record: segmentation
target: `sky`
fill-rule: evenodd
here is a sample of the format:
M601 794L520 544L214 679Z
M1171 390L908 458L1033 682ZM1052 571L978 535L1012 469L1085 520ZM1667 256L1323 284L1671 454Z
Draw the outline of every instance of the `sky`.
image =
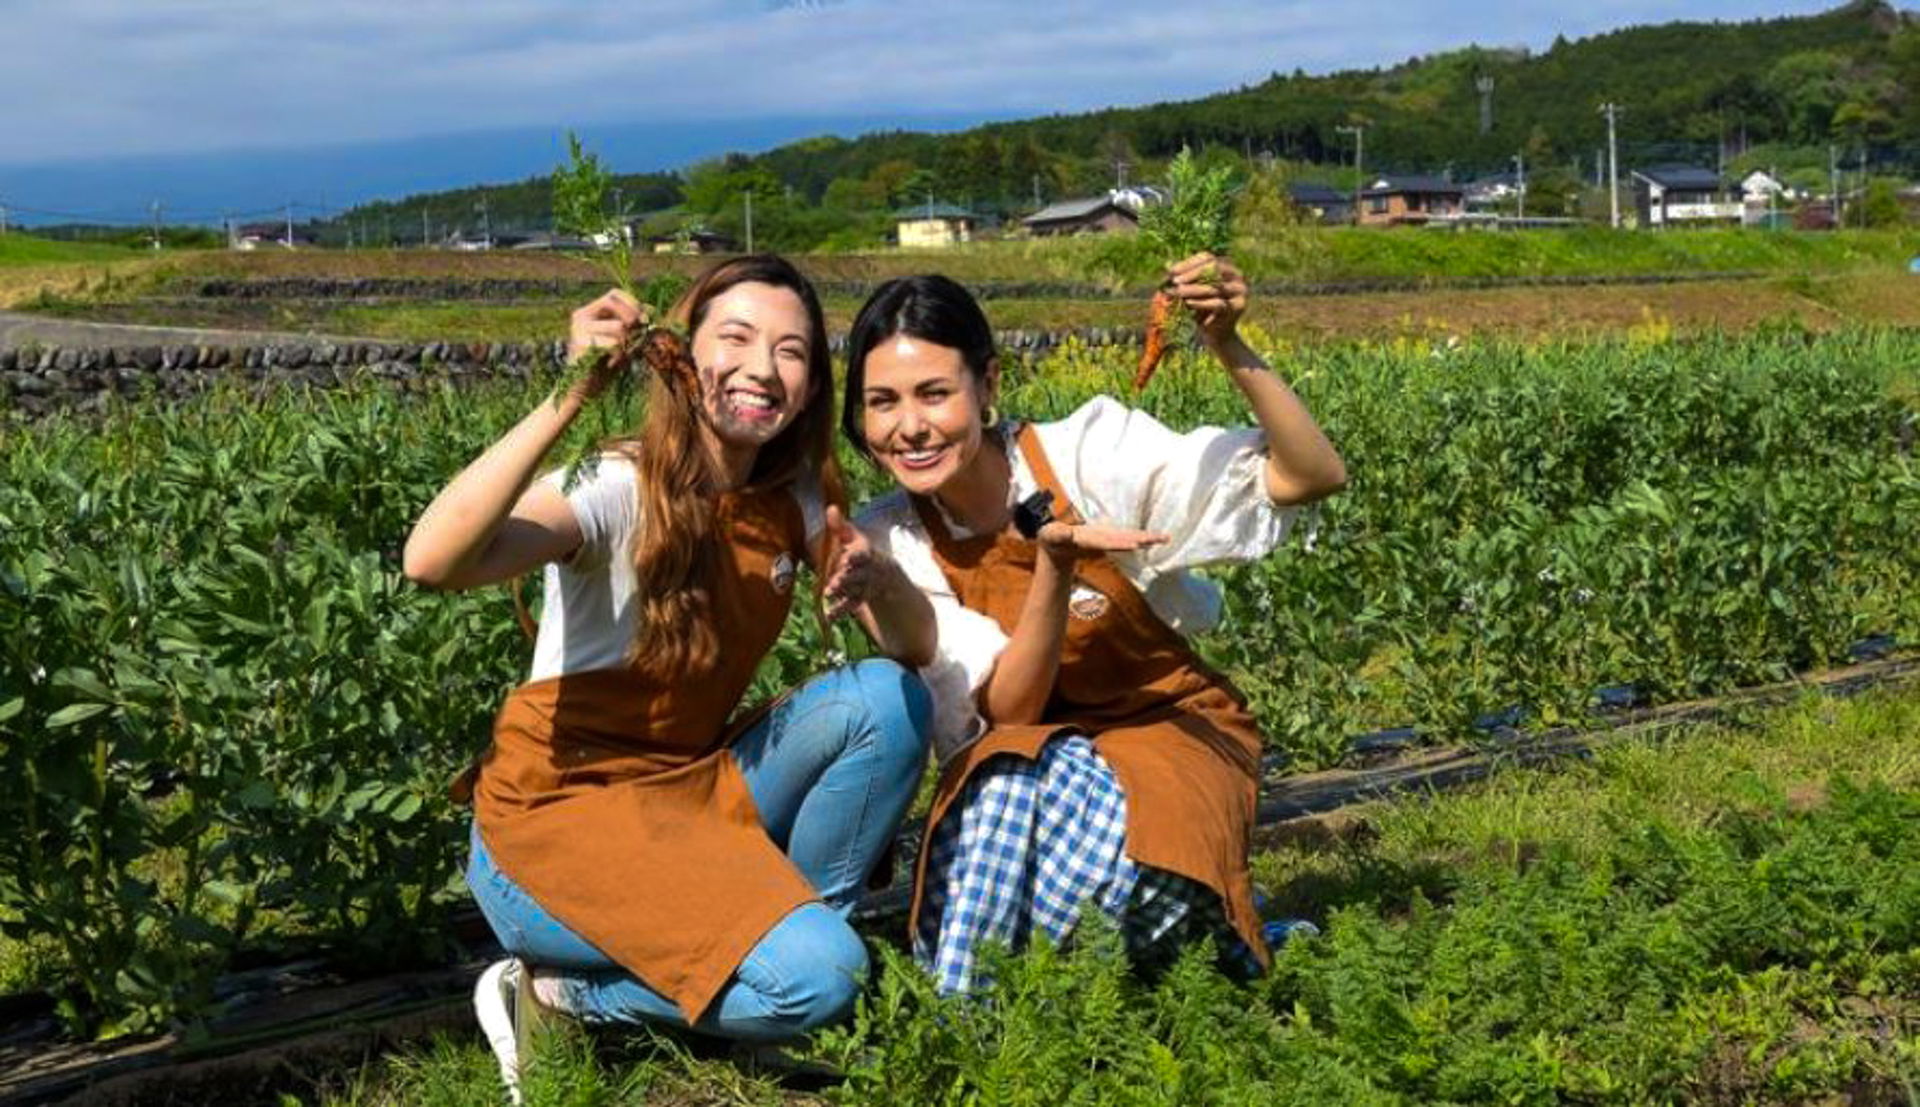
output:
M162 186L171 175L235 151L306 151L286 167L333 174L331 202L444 184L435 171L490 172L511 179L550 168L561 128L611 136L621 171L676 167L698 157L825 132L848 134L889 125L951 130L980 121L1194 97L1262 80L1270 73L1365 68L1470 44L1547 46L1557 34L1575 38L1632 24L1687 19L1751 19L1823 11L1838 0L1592 0L1576 5L1487 0L1473 4L1406 4L1384 0L1217 0L1184 6L1156 0L888 4L870 0L330 0L0 0L0 39L8 43L5 81L0 81L0 202L62 203L58 181L121 179L119 204ZM523 145L522 155L428 163L407 151L410 140L461 135ZM233 188L235 204L298 189L313 204L328 186L291 172L287 180ZM380 162L395 156L414 162L410 176ZM354 167L318 155L327 150L358 157ZM102 201L83 189L63 202Z

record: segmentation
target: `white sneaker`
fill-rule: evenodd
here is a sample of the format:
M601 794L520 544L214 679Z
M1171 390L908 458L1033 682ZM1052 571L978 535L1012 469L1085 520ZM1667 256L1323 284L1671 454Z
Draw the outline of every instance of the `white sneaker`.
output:
M474 991L474 1006L477 1020L498 1062L510 1101L516 1105L523 1103L520 1085L524 1065L531 1059L535 1035L541 1022L542 1008L532 995L532 972L518 957L492 963L478 978Z

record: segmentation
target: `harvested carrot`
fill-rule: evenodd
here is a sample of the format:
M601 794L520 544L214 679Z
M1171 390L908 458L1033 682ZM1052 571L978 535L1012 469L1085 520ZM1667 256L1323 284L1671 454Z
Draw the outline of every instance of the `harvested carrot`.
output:
M1146 387L1164 356L1167 344L1167 332L1174 301L1173 296L1164 289L1158 289L1151 298L1148 322L1144 337L1144 345L1133 382L1134 391L1141 391Z
M680 385L691 395L698 395L698 375L687 341L673 329L656 326L647 329L638 340L638 352L641 360L649 370L663 379Z
M1168 166L1169 202L1147 207L1140 214L1141 236L1146 255L1163 260L1168 265L1201 252L1224 256L1231 248L1234 193L1231 170L1225 166L1204 170L1184 147ZM1185 327L1186 313L1175 313L1175 297L1164 287L1154 293L1142 355L1133 381L1136 392L1146 387L1167 349L1175 340L1175 327ZM1210 281L1210 271L1199 278L1204 282Z

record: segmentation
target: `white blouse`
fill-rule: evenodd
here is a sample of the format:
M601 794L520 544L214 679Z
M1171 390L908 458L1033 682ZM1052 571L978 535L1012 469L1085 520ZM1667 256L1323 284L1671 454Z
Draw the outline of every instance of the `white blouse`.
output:
M1141 591L1152 610L1175 630L1190 636L1218 625L1223 600L1218 586L1188 572L1201 566L1252 561L1274 551L1286 537L1299 509L1274 505L1264 492L1265 440L1259 429L1199 428L1183 434L1109 397L1099 395L1060 421L1035 425L1040 443L1067 497L1085 519L1168 534L1168 543L1132 553L1110 555L1118 568ZM855 520L876 548L888 552L932 602L939 637L936 659L920 672L935 699L933 746L943 762L978 738L986 730L975 700L1008 640L995 620L962 606L934 557L930 540L905 491L896 489L865 506ZM1017 425L1002 424L1012 469L1009 505L1030 495L1040 487L1013 440ZM947 524L957 538L971 533L948 517Z
M604 454L590 474L586 474L567 492L565 467L545 474L541 480L564 492L583 536L580 545L569 559L547 563L544 572L544 593L529 681L622 665L636 633L635 574L631 554L640 520L636 465L625 455ZM823 526L823 509L817 477L808 475L796 482L795 495L801 507L809 545Z

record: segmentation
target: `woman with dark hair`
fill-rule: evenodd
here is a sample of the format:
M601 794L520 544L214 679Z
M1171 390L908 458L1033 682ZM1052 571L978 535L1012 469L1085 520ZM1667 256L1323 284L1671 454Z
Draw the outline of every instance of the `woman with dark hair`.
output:
M1203 342L1250 405L1256 428L1179 433L1103 395L1058 422L1036 424L1001 418L996 405L1000 367L984 314L963 288L942 276L911 277L883 285L860 311L850 336L843 432L901 485L860 512L861 529L929 596L938 627L937 660L922 671L934 696L934 745L942 767L917 876L912 931L916 952L945 992L965 991L976 983L976 951L988 938L1020 946L1036 931L1065 940L1088 902L1117 920L1131 954L1155 962L1192 936L1214 935L1226 957L1250 969L1268 959L1247 866L1262 739L1240 693L1196 656L1185 638L1218 623L1219 593L1187 570L1262 557L1280 545L1299 508L1345 486L1343 462L1299 400L1238 335L1247 285L1230 262L1201 254L1170 267L1167 288L1196 317Z
M546 455L580 411L622 373L646 320L634 299L615 290L572 314L569 360L611 350L584 380L534 410L446 486L417 522L404 553L406 574L430 588L477 588L544 566L545 598L529 681L509 695L472 787L475 816L468 884L510 958L488 970L476 988L476 1007L516 1098L525 1031L534 1015L552 1008L589 1022L661 1021L754 1042L793 1038L848 1013L866 968L866 951L845 918L913 796L925 754L926 691L895 661L868 661L812 680L755 719L730 721L759 663L783 628L799 561L818 570L829 614L855 613L886 655L917 665L932 657L931 620L923 597L846 522L832 450L831 366L821 309L811 284L785 260L764 255L725 261L702 275L676 308L692 358L652 375L640 434L611 442L570 490L564 469L537 475Z

